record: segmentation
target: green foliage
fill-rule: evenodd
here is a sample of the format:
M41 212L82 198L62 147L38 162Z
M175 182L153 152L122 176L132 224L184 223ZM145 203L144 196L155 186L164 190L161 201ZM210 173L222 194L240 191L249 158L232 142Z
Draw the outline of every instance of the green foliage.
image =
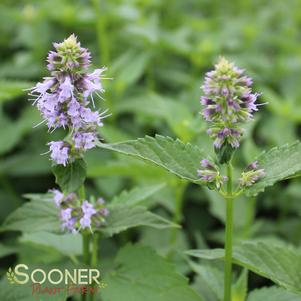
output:
M263 301L261 300L268 301L299 301L301 300L301 296L277 287L270 287L268 288L264 288L255 290L250 293L247 299L247 301Z
M195 284L195 289L199 291L204 297L206 301L218 301L222 300L223 296L223 286L224 288L223 279L223 271L220 267L209 264L196 264L192 262L190 264L194 272L197 273L197 278Z
M199 167L199 162L203 155L202 151L197 146L193 146L189 143L185 144L179 140L174 140L171 138L158 135L154 138L150 137L141 138L137 140L130 141L113 144L107 144L99 143L98 146L102 148L112 150L127 155L136 157L155 164L182 178L194 182L198 182L197 171Z
M301 251L291 246L270 243L266 242L261 241L257 242L245 242L234 248L233 261L237 264L242 266L262 276L270 279L279 285L293 292L301 293L300 276L301 260L300 262ZM224 250L193 250L186 252L188 255L205 259L220 259L224 257Z
M115 254L124 243L137 240L155 249L174 263L176 270L186 274L197 273L190 283L207 301L219 301L222 297L222 283L223 269L221 261L203 262L192 267L182 257L181 251L192 247L205 248L209 245L220 246L224 243L225 201L214 192L192 184L201 184L196 175L200 160L213 154L212 142L205 133L206 125L199 113L201 109L199 101L203 76L221 54L246 69L253 78L257 91L263 93L259 101L268 103L256 113L255 121L247 124L241 149L236 151L233 163L237 168L233 179L238 179L241 170L257 157L261 166L266 170L266 177L245 191L246 195L235 201L235 243L239 244L242 239L265 239L267 251L272 251L266 268L261 267L254 261L239 254L243 264L249 263L251 270L284 286L297 288L298 274L292 282L291 269L297 269L299 261L291 258L290 247L276 248L279 254L274 254L269 245L280 238L295 246L294 252L298 255L301 244L301 225L300 144L295 140L300 140L301 94L300 31L300 1L296 0L253 1L249 0L219 1L172 0L168 1L99 1L39 0L16 1L2 0L0 4L0 107L0 210L1 230L8 232L1 236L0 255L2 272L19 262L37 263L53 262L60 266L80 253L80 236L72 236L61 233L57 210L46 195L31 195L32 201L25 204L21 196L29 192L44 192L55 186L51 170L47 142L51 140L61 140L65 135L61 129L49 134L45 124L32 128L43 120L24 91L47 75L45 59L53 42L59 41L74 31L83 45L91 50L94 68L109 67L105 76L113 80L103 80L105 102L94 100L101 111L107 108L112 115L104 121L104 127L100 128L101 147L87 152L85 159L87 163L87 195L103 196L110 205L111 215L108 226L99 230L103 233L100 245L100 268L106 270L111 267ZM113 285L103 290L106 300L124 300L124 296L141 301L148 296L133 290L134 286L127 278L118 277L127 273L121 271ZM264 300L270 301L299 300L298 296L281 288L273 287L252 291L247 301ZM32 300L31 291L20 287L9 285L4 276L0 289L0 301ZM58 183L66 191L79 188L84 179L84 173L67 166L68 173L58 171ZM233 277L234 301L241 301L245 292L245 279ZM223 249L200 253L204 258L223 258ZM165 295L158 297L145 282L150 301L165 299ZM251 287L256 287L258 283L253 276L247 280ZM155 138L135 139L156 133L163 135ZM181 182L176 176L187 180L185 188L181 189ZM288 267L285 272L280 269L277 260ZM139 257L140 267L144 266L143 255ZM275 268L270 268L272 259L276 261ZM23 232L20 237L11 231ZM114 149L114 153L104 149ZM283 259L280 252L287 256Z
M0 283L0 297L2 301L31 301L36 297L42 297L40 296L33 296L32 293L31 288L27 285L8 284L6 279L3 278ZM56 300L59 301L65 301L66 297L64 293L63 293L56 296ZM43 296L43 301L49 301L53 300L53 295L50 295L46 294L44 295Z
M62 191L66 193L71 192L77 191L83 184L86 178L86 164L84 160L80 159L79 159L72 162L68 163L66 167L61 165L55 165L53 168L53 172L55 176L56 180L56 182L60 187Z
M181 139L185 141L190 141L194 137L196 133L200 133L204 128L204 123L201 118L197 119L192 113L184 102L176 102L166 97L164 98L159 95L152 93L148 95L143 95L134 97L127 100L123 102L116 108L117 112L122 113L126 112L131 113L133 112L154 118L162 118L168 124L175 134L177 136Z
M19 231L28 233L35 232L45 231L52 232L60 232L60 223L58 217L58 211L53 202L45 200L38 199L27 203L20 207L8 216L0 230L5 231Z
M0 103L15 99L20 96L26 93L24 89L32 88L33 84L32 82L20 81L16 81L0 80Z
M256 183L246 190L247 195L255 195L264 190L266 187L271 186L278 181L285 179L296 174L301 171L301 142L296 142L289 145L285 145L280 147L276 147L264 153L258 157L258 162L261 168L265 170L266 174L263 179Z
M74 250L70 253L78 253L78 248L79 240L69 235L57 235L54 233L61 233L60 229L59 212L50 198L50 194L41 195L37 194L26 195L31 201L23 205L8 216L1 229L3 231L20 231L30 235L23 236L22 240L51 247L66 254L69 246ZM136 189L129 193L123 192L109 207L110 213L106 220L106 225L98 229L102 233L106 236L112 236L128 229L140 226L146 226L158 229L162 229L179 226L158 215L151 212L145 207L141 206L133 206L133 205L155 193L158 189L163 187L158 185L147 190L143 190L144 194L139 197L135 194L143 189ZM46 242L42 243L43 240L42 235L46 237ZM122 203L118 202L122 199ZM62 240L62 244L58 243Z
M188 285L187 279L176 272L172 264L166 261L149 248L138 246L128 245L120 250L115 261L116 269L112 271L103 279L108 284L107 288L103 290L102 294L105 299L109 301L116 301L121 299L125 301L140 301L143 299L146 301L204 301L205 299L195 293Z
M56 234L48 232L40 232L26 233L26 232L21 236L20 240L22 243L26 243L33 244L37 246L41 246L42 248L53 249L57 251L66 256L71 256L80 255L82 251L82 238L80 235L68 234Z
M11 246L0 244L0 258L13 254L17 252L17 248L13 246Z
M149 197L161 190L165 185L163 184L159 184L150 186L142 187L137 187L129 191L124 191L119 195L114 197L111 203L111 206L118 205L123 205L132 206L137 205Z
M141 226L145 226L152 227L158 229L162 229L172 227L178 227L176 224L172 223L165 219L149 211L145 207L141 206L135 206L135 207L119 205L114 205L110 210L110 214L107 219L107 225L104 227L98 230L103 233L107 236L111 236L117 234L130 228Z

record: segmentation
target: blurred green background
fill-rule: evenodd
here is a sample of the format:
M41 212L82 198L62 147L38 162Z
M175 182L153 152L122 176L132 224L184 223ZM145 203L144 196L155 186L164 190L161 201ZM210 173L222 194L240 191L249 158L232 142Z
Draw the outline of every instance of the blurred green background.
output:
M54 42L61 41L72 33L76 34L84 47L89 48L92 54L94 67L108 66L107 76L114 79L103 82L106 89L105 100L97 104L103 109L108 108L112 114L100 132L106 142L114 142L156 134L177 137L183 141L196 143L206 150L212 153L212 143L205 133L206 125L199 114L201 107L199 103L200 88L205 72L209 70L220 55L232 60L254 78L255 90L263 93L260 102L269 102L256 115L255 122L249 124L235 163L242 167L263 150L299 139L301 134L301 0L235 0L229 1L207 0L85 0L79 1L63 0L15 1L1 0L0 5L0 181L0 217L1 223L8 214L25 202L21 195L30 192L44 192L55 186L48 155L40 155L47 151L46 143L59 137L62 133L47 134L46 126L32 127L41 121L38 111L30 103L24 89L32 86L47 74L45 59ZM129 189L135 186L164 184L164 188L151 198L148 205L159 213L183 224L183 231L174 239L180 250L207 245L218 246L223 242L224 202L214 193L182 182L153 166L101 150L92 150L87 155L89 180L87 184L90 192L103 196L108 200L125 188ZM297 245L301 245L301 189L300 180L288 180L264 192L257 201L244 199L236 205L236 238L271 237L286 240ZM153 247L164 254L171 239L162 234L159 239L155 230L136 230L116 239L115 247L129 240L138 240ZM1 234L1 239L4 244L12 238L8 235Z

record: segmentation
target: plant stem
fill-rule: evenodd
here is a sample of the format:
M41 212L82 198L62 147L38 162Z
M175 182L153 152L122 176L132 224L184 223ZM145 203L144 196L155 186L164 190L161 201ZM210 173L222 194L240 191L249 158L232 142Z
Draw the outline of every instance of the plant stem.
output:
M93 238L92 256L91 261L91 267L93 268L97 268L98 260L98 243L99 237L98 233L94 233ZM90 301L94 301L94 297L95 295L93 292L91 295ZM95 287L95 283L92 284L93 288Z
M90 266L90 234L84 233L82 234L83 242L83 263L88 266L89 264ZM82 297L82 301L85 301L87 298L87 294L83 294Z
M91 266L94 268L96 268L98 263L98 241L99 237L98 233L94 233L93 238L93 246L92 253Z
M232 291L231 293L232 287L232 259L233 237L233 200L232 187L233 183L232 174L232 167L231 163L228 163L227 168L227 174L228 178L227 187L227 196L225 197L226 203L226 222L225 245L225 257L224 280L224 301L232 301Z
M173 218L173 222L176 224L180 224L182 222L183 214L182 212L183 208L183 200L184 202L183 196L187 183L181 180L177 180L175 184L175 209ZM169 243L169 247L170 249L167 255L167 258L171 258L171 257L173 253L173 249L177 240L179 232L179 228L172 228L171 230L171 234Z
M83 184L82 187L81 185L78 191L78 193L80 197L81 201L84 201L86 197L85 192L85 188Z
M82 241L83 263L88 266L90 265L90 239L91 237L89 233L85 232L83 232L82 235ZM84 184L83 186L82 184L78 190L78 193L82 202L84 201L86 197ZM82 297L82 301L86 301L87 299L87 294L83 294Z
M83 263L87 265L90 265L90 235L86 233L84 233L82 234L83 240Z

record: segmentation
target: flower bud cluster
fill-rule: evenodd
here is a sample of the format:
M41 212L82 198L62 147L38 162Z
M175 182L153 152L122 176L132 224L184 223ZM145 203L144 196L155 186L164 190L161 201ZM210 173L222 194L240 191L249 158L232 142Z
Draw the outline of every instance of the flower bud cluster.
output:
M223 146L228 145L233 148L238 148L240 144L240 139L243 133L243 130L240 125L253 118L253 112L258 110L256 102L259 93L253 93L251 89L252 79L244 74L244 70L237 67L232 63L228 62L225 58L220 58L214 69L206 74L205 81L202 87L204 94L201 98L201 104L205 106L202 112L203 116L211 125L207 132L214 140L214 145L215 149L221 149Z
M241 175L240 180L239 178L239 183L241 187L249 187L265 176L265 172L264 169L260 169L257 161L254 162L248 165L244 172Z
M109 210L106 208L104 199L100 198L93 203L87 200L81 201L77 194L73 193L66 195L56 189L50 191L53 195L53 200L55 204L60 210L61 228L75 234L82 230L89 229L92 233L94 228L98 228L106 224L106 218L109 214Z
M103 79L102 74L107 68L97 69L88 74L88 68L90 65L90 54L87 49L81 47L75 36L72 35L61 43L54 43L54 47L56 51L50 51L47 59L48 63L47 68L51 73L51 77L45 77L43 82L39 82L32 88L30 93L33 97L34 105L36 105L48 126L49 130L54 130L58 128L68 129L69 133L64 141L55 141L49 142L51 158L55 163L65 165L76 158L81 157L86 150L95 147L97 140L97 126L103 126L106 111L102 113L94 111L90 108L91 101L95 108L93 96L95 94L101 97L99 93L104 92L101 80Z
M198 175L203 182L205 182L210 189L215 189L219 190L222 186L228 179L226 176L222 176L218 167L218 166L211 162L207 159L203 159L201 162L201 167L198 171Z

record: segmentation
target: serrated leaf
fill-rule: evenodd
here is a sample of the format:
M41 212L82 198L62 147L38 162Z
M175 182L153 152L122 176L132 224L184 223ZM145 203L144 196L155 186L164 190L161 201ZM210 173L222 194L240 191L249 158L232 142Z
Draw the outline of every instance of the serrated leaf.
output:
M301 296L297 294L287 291L281 288L275 287L265 287L267 288L263 288L252 291L249 295L247 299L247 301L301 301Z
M23 205L17 209L8 216L0 230L3 231L19 231L27 233L35 232L39 231L58 232L60 231L60 224L58 216L58 211L53 202L48 201L44 201L40 199L36 201L27 202Z
M102 148L111 150L120 153L136 157L153 163L184 179L194 182L199 182L197 175L197 171L199 167L199 163L204 155L202 151L196 146L189 144L190 143L185 144L179 140L173 140L173 138L156 135L155 138L147 136L144 138L119 143L107 144L99 143L98 146Z
M247 189L245 191L248 196L252 196L256 195L260 192L264 191L265 187L271 186L277 182L292 176L301 171L301 144L299 141L292 144L273 148L270 150L262 154L257 158L260 168L264 168L266 175L262 179Z
M168 262L158 255L151 249L147 247L128 245L120 250L118 255L115 261L117 268L104 278L104 282L108 284L107 288L102 291L103 298L108 301L155 301L203 301L205 300L201 297L189 287L187 279L176 272L174 267Z
M72 192L76 192L84 182L86 178L86 164L84 160L80 159L78 159L73 162L69 163L66 167L62 165L55 165L53 168L53 172L55 176L56 180L56 182L60 187L63 192L68 193Z
M177 225L147 210L147 208L140 206L130 207L132 206L124 206L121 205L117 206L110 207L110 214L107 218L107 225L104 227L98 230L103 233L107 236L111 236L119 233L128 229L140 226L146 226L159 229L163 229L173 227L178 227Z
M275 243L259 241L248 241L236 246L233 253L233 262L250 270L260 275L273 281L277 284L293 292L301 293L301 251L290 246ZM224 250L220 249L214 250L195 250L187 251L186 254L195 257L210 259L224 259Z
M144 187L137 187L129 191L124 191L119 195L114 197L111 203L111 205L124 205L131 206L136 205L161 190L165 185L164 183L160 183L162 184L151 185Z

